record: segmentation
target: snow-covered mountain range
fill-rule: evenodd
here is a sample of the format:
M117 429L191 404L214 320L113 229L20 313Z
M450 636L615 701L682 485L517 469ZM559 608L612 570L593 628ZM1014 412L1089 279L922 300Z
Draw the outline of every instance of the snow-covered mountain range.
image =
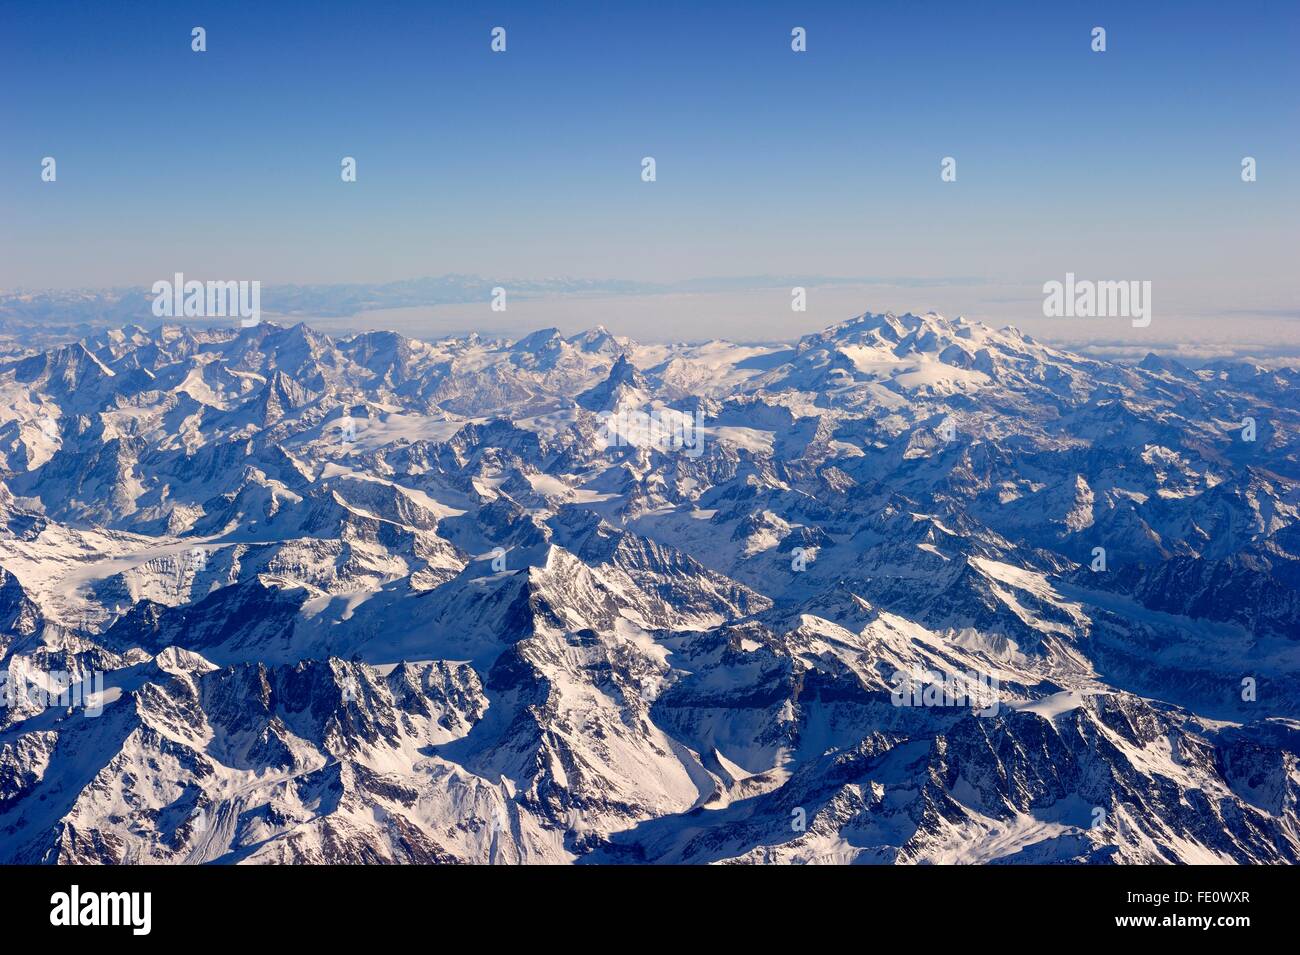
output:
M340 340L297 326L121 328L4 360L0 372L0 655L8 695L0 712L0 863L1295 862L1300 859L1300 371L1221 362L1194 370L1155 355L1128 367L1055 350L1010 329L929 315L864 315L790 344L637 344L599 328L568 338L547 329L513 342L465 337L427 343L380 331ZM92 704L50 705L60 678L98 689Z

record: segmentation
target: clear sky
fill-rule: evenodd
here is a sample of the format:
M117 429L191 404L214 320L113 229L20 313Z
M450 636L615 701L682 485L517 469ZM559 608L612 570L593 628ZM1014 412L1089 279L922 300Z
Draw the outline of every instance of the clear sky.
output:
M677 3L183 2L0 2L0 289L147 285L167 275L296 283L382 281L465 271L493 278L562 276L670 282L717 276L852 276L974 281L999 291L972 295L975 312L1035 291L1067 271L1103 278L1151 279L1166 310L1297 315L1296 270L1300 215L1300 4L1290 3ZM358 182L340 181L341 157L357 158ZM807 53L790 51L791 27L807 28ZM1241 157L1257 158L1258 182L1241 182ZM191 52L191 27L206 27L208 52ZM490 52L490 29L507 28L507 52ZM57 158L57 183L40 182L43 156ZM656 157L657 182L641 182L641 157ZM957 182L940 182L942 157L957 159ZM1092 27L1106 27L1107 52L1090 50Z

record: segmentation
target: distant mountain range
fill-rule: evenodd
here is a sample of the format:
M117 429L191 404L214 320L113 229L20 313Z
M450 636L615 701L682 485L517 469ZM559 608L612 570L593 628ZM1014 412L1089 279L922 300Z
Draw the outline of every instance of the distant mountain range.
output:
M338 339L299 325L84 327L75 342L22 338L42 314L6 298L16 350L0 367L0 662L10 695L0 714L0 862L868 863L1292 863L1300 859L1300 370L1221 361L1195 369L1152 355L1137 365L1117 365L1048 347L1014 330L930 315L867 314L787 344L642 345L597 328L568 338L549 328L514 341L460 337L427 343L380 331ZM57 688L61 676L102 689L92 706L52 705L14 688ZM348 307L377 307L363 290Z
M513 296L528 297L555 295L635 295L724 291L740 289L789 287L796 285L840 286L887 282L901 287L942 285L974 279L861 278L817 276L759 276L697 279L660 283L621 279L535 278L486 278L477 275L451 274L380 283L276 284L265 287L265 308L281 316L348 317L365 311L490 301L494 287L507 287ZM83 325L110 327L133 323L151 324L153 294L147 286L106 289L0 291L0 332L48 333L51 326L64 331Z

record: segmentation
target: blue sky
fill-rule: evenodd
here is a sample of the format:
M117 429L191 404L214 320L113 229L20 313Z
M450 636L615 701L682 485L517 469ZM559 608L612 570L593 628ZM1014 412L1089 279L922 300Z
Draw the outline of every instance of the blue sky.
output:
M875 4L648 4L60 3L5 3L0 41L0 288L147 284L170 274L283 282L383 281L447 273L672 281L730 275L977 277L999 288L1033 288L1066 272L1155 280L1164 301L1294 310L1298 213L1297 5L1169 3ZM341 183L339 160L356 156L360 181ZM1242 156L1257 157L1259 182L1240 182ZM790 27L808 29L808 53L790 51ZM939 182L941 157L957 158L958 182ZM508 52L490 53L489 30L507 28ZM192 26L207 28L208 53L190 51ZM40 182L40 159L57 158L58 182ZM1108 29L1105 54L1089 50L1091 27ZM640 181L640 159L656 157L658 182Z

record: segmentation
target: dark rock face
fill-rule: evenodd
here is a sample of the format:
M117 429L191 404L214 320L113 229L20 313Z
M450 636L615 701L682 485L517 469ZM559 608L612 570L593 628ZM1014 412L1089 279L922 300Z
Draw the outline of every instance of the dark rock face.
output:
M1293 863L1299 861L1300 417L1296 372L1239 365L1193 369L1153 354L1135 367L1112 365L1046 347L1014 332L931 315L865 315L785 346L639 346L600 329L568 338L549 328L513 343L464 338L428 343L379 332L339 341L304 327L123 329L23 357L0 371L8 411L0 429L0 863L192 863ZM1249 415L1259 423L1255 442L1235 425Z

